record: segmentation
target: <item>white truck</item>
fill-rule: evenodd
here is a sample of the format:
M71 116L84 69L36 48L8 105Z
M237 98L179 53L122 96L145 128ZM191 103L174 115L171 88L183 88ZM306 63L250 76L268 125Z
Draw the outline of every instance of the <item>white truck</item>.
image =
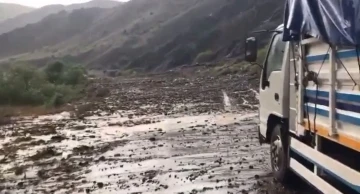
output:
M359 25L360 21L357 12L352 20L346 15L354 9L360 10L360 4L352 0L347 1L354 3L349 7L339 5L347 0L288 0L286 5L285 22L272 32L272 36L264 63L260 80L259 99L260 103L259 110L259 136L260 142L270 144L271 164L275 178L281 181L289 181L294 173L304 179L321 192L327 194L346 193L360 193L360 62L359 45L356 41L360 36L355 25ZM246 52L245 57L248 62L256 63L257 55L257 41L255 37L251 37L246 40ZM342 13L333 15L321 15L324 11ZM304 4L314 3L315 8ZM338 28L337 22L344 28ZM342 30L346 32L342 37Z

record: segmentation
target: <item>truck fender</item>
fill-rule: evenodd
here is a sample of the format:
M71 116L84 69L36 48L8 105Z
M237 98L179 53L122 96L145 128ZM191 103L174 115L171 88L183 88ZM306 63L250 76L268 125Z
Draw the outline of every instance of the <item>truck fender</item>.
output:
M283 124L283 120L280 116L273 113L269 115L267 122L267 126L266 135L265 139L266 143L270 143L271 136L274 128L277 124L281 124L281 125Z

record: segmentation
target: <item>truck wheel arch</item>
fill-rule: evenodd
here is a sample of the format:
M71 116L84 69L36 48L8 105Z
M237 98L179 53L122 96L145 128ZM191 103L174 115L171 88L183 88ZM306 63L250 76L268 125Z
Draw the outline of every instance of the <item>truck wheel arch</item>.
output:
M268 118L267 124L266 139L265 138L266 143L270 143L272 133L274 129L274 128L277 124L281 124L282 123L282 119L280 117L273 114L270 114Z

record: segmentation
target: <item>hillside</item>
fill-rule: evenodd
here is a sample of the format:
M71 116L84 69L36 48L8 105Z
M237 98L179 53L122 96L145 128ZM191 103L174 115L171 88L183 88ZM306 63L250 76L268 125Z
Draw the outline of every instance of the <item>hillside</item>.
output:
M0 22L1 22L8 19L13 18L19 15L30 12L31 11L35 9L33 8L16 4L2 3L0 3Z
M24 60L39 64L56 59L62 59L85 64L92 68L107 69L124 69L128 68L148 70L164 70L193 62L197 55L205 51L212 51L211 59L214 60L226 57L238 57L242 52L242 44L249 31L259 28L273 28L281 22L283 2L278 0L246 0L242 1L232 0L221 1L217 0L134 0L112 9L103 9L97 8L77 10L70 12L64 11L50 16L38 23L21 28L6 34L0 35L0 59L7 59L4 61Z
M18 28L24 27L29 24L34 24L41 21L43 19L48 16L52 14L55 14L61 11L72 11L77 9L86 8L111 8L116 6L120 4L119 2L110 0L94 0L86 3L67 5L69 6L59 5L52 5L46 6L18 16L4 21L0 23L0 34L6 33ZM1 15L1 9L0 11L0 17Z

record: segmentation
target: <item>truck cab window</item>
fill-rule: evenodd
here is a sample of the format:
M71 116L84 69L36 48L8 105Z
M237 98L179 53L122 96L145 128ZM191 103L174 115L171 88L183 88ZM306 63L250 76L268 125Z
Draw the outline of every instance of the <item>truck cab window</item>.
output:
M272 44L271 44L267 59L265 67L266 67L264 78L266 78L266 82L269 78L269 77L273 71L280 71L282 67L283 60L285 48L285 42L282 41L282 34L278 34L273 37L273 39Z

